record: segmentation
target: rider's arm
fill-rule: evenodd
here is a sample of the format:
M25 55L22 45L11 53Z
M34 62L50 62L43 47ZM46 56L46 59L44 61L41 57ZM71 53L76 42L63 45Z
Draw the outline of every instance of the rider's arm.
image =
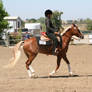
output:
M46 25L47 29L54 33L55 31L56 33L56 29L50 26L50 22L51 22L48 18L46 21Z

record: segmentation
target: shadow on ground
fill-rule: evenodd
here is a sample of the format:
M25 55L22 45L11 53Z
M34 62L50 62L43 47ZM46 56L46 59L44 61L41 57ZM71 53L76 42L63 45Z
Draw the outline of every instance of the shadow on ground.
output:
M59 79L57 78L72 78L85 77L92 77L92 74L88 74L90 75L75 75L71 76L67 75L59 76L37 76L29 79L42 79L53 78ZM9 78L12 79L28 79L30 78L28 77L18 77L14 78Z
M67 75L59 76L49 76L51 77L47 76L42 76L37 78L70 78L83 77L92 77L92 74L88 74L90 75L75 75L71 76Z

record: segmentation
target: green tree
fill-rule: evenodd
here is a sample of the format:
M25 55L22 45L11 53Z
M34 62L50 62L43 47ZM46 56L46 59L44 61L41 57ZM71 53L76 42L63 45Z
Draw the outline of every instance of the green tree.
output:
M41 17L36 21L39 22L42 24L46 23L45 22L45 18L43 17Z
M45 22L45 18L44 17L40 17L37 21L39 23L41 23L43 33L45 30L46 32Z
M61 16L63 13L64 12L54 11L53 14L52 21L55 27L59 29L62 28L62 23Z
M30 23L36 23L38 21L34 18L30 19L26 19L27 22Z
M92 30L92 20L88 18L88 19L85 20L86 25L87 23L87 28L88 30Z
M8 28L8 22L5 20L4 19L5 16L8 16L8 13L5 11L2 0L0 0L0 35L4 29Z

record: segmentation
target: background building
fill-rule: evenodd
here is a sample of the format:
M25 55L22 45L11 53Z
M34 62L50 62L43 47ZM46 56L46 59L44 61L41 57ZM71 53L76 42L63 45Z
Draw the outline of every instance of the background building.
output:
M9 25L9 29L7 29L7 32L11 33L12 32L17 32L19 28L20 30L22 26L22 21L20 17L16 16L17 17L12 16L8 16L8 17L3 18L8 21Z
M25 23L25 29L28 29L28 31L31 35L35 36L39 36L42 28L40 23Z

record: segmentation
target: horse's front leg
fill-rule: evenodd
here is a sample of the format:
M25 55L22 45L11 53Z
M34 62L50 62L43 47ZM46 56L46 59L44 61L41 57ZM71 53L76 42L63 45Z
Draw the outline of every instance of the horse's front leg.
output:
M60 63L62 58L62 56L57 56L57 63L55 71L54 69L50 74L49 72L49 76L51 76L55 74L59 68L60 67Z
M70 63L66 55L67 54L63 55L63 58L66 63L67 63L68 67L69 75L72 76L73 74L71 68Z

